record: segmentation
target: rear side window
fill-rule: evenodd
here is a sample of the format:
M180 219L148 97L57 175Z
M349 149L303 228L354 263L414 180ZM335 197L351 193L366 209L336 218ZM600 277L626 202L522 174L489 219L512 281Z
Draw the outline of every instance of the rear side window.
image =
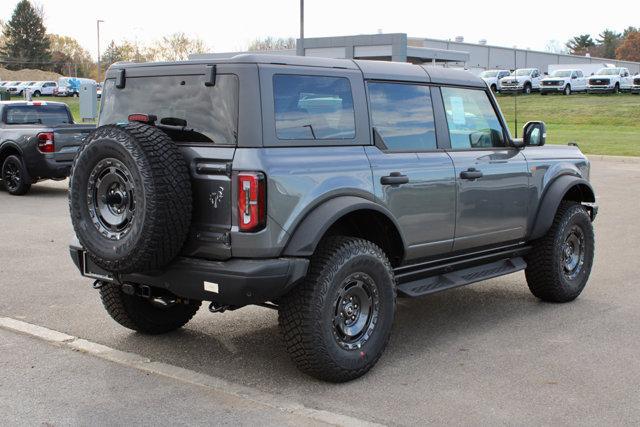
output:
M61 124L68 124L73 122L65 105L50 105L17 105L5 107L4 122L9 125L32 124L54 125Z
M376 83L370 82L368 86L370 108L372 120L372 125L380 136L389 151L420 151L436 149L436 141L433 111L429 87L414 84Z
M441 90L444 103L450 136L451 149L472 149L498 147L504 147L504 133L496 112L492 105L486 92L482 90L447 87L442 87Z
M238 105L238 78L234 75L222 74L217 76L215 86L205 87L205 75L145 77L128 77L124 88L120 89L116 88L114 79L107 80L104 85L99 125L126 123L129 115L135 113L155 115L162 126L163 118L166 123L176 123L175 119L186 120L187 126L162 127L174 141L181 142L211 143L226 145L235 145L237 141Z
M291 75L280 74L273 77L276 130L277 137L282 140L339 140L355 138L355 115L350 82L347 78L339 77Z

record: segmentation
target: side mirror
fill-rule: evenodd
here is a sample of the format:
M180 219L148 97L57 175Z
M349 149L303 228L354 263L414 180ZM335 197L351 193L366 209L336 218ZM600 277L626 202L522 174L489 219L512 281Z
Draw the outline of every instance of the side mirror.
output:
M572 76L572 79L577 79L577 76Z
M523 146L541 146L545 145L546 141L546 126L544 122L536 121L532 121L526 123L523 128Z

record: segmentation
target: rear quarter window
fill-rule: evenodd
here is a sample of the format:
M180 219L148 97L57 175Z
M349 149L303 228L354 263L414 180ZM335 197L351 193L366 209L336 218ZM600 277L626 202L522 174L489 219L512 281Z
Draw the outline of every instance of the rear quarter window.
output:
M348 78L340 77L297 75L280 74L273 77L275 121L277 138L283 140L347 140L355 138L355 116L351 86Z

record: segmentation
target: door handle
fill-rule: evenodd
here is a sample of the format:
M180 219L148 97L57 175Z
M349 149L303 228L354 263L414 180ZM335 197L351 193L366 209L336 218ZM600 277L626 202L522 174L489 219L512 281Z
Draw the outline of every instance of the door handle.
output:
M461 179L474 180L482 177L483 173L475 168L472 167L467 170L460 173L460 177Z
M408 183L410 179L405 175L404 175L399 172L391 172L389 176L381 176L380 181L382 185L390 185L395 186Z

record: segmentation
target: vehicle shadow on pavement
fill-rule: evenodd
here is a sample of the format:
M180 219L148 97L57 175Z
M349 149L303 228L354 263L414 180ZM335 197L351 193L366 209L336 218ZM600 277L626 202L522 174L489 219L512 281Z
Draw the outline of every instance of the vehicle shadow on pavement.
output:
M374 381L398 371L414 369L408 361L420 358L427 365L431 356L443 352L464 351L481 335L499 330L536 329L530 325L546 312L563 310L568 305L546 304L535 299L518 276L507 277L418 299L399 299L393 333L387 350L377 367L360 381ZM214 315L207 313L205 305L194 321L181 330L164 335L151 337L133 333L124 333L117 344L117 348L142 354L147 357L237 382L240 378L244 384L275 383L282 389L298 386L302 380L310 387L326 387L325 383L317 381L298 372L290 361L278 331L276 312L260 308L247 308L233 312ZM599 311L603 307L592 307L579 300L570 305L581 305L580 310L572 310L582 316L587 312Z

